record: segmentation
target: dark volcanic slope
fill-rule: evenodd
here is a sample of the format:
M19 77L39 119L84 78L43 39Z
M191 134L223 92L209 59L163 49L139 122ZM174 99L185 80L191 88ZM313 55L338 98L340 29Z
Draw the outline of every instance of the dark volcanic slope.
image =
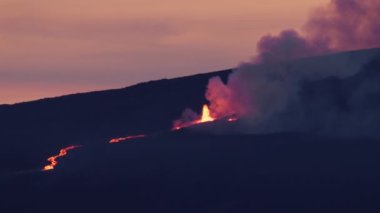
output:
M380 145L379 141L363 140L342 140L322 138L311 135L300 135L284 134L261 136L245 135L228 135L220 136L178 132L151 138L95 148L89 147L74 152L68 157L62 160L62 166L52 172L27 174L13 177L10 181L0 182L4 212L25 212L29 213L54 212L169 212L177 213L212 212L316 212L378 212L380 208L378 204L380 186L378 182L380 175Z
M112 145L107 144L107 139L134 134L155 132L170 129L172 120L177 118L186 106L197 110L205 102L204 93L209 78L218 74L225 80L230 71L219 72L169 80L164 80L145 83L123 89L81 94L0 107L0 212L166 212L190 212L367 212L379 212L380 144L379 139L357 138L346 139L310 134L289 133L265 135L215 135L184 130L177 132L162 132L149 137ZM380 54L373 54L380 50L368 50L295 61L306 68L311 65L322 65L344 58L354 61L369 54L375 55L359 69L360 73L344 78L329 78L307 83L301 92L302 100L314 120L315 102L326 103L323 107L331 107L348 112L346 102L352 100L353 94L361 100L356 106L378 117L380 90ZM72 144L82 144L87 146L71 152L69 156L62 158L57 169L49 172L32 171L43 167L46 157L56 153L60 148ZM370 91L366 96L354 91ZM370 89L361 90L368 85Z
M0 151L0 169L7 170L32 168L40 165L35 162L44 162L46 157L60 148L72 144L89 144L93 145L106 143L111 138L119 137L134 134L154 132L160 130L170 129L173 121L181 115L183 109L190 107L197 111L205 101L204 94L209 77L218 75L226 79L231 70L224 71L169 80L162 80L139 84L128 88L66 96L7 106L0 106L0 141L2 147Z

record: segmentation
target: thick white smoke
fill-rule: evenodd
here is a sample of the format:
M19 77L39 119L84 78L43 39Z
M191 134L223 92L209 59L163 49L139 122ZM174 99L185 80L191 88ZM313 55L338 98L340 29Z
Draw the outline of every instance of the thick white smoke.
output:
M338 54L298 60L291 62L284 62L258 65L252 64L243 64L230 75L226 85L218 78L210 79L206 96L211 104L211 109L218 113L219 117L234 113L240 117L240 126L239 131L247 133L268 133L290 131L315 131L319 133L326 133L331 130L335 133L340 130L344 136L347 130L356 125L360 125L360 115L363 121L369 119L371 115L356 107L361 102L355 102L358 98L358 94L362 95L362 104L368 93L377 92L380 96L380 86L367 88L348 84L351 79L358 79L357 75L366 75L367 70L366 66L376 59L380 59L380 50L372 50ZM341 106L335 101L341 98L346 106ZM343 113L345 107L351 112ZM359 81L367 81L366 77ZM357 131L360 135L364 131ZM335 78L336 82L330 80Z
M258 54L253 61L255 63L269 63L277 61L285 61L298 58L319 55L333 52L360 49L380 47L380 1L376 0L332 0L329 4L324 7L319 8L315 10L300 32L292 29L283 31L276 35L267 35L261 38L257 45L257 50Z
M332 0L328 5L317 9L309 19L301 32L294 30L286 30L276 35L266 35L257 44L257 55L252 62L242 64L230 75L226 86L220 79L214 78L210 80L206 94L206 98L210 101L212 110L220 117L234 113L241 118L239 131L265 133L283 131L306 131L343 133L352 133L353 128L359 132L370 134L369 128L360 125L375 125L374 121L380 123L380 117L374 115L375 108L361 106L368 101L368 94L380 94L380 88L375 85L369 88L356 85L350 85L350 81L370 81L371 79L357 77L359 71L365 73L367 69L379 69L380 65L369 68L365 66L380 57L379 50L372 50L312 58L306 57L329 54L340 51L369 48L380 47L380 0ZM364 95L360 100L358 94ZM301 58L305 59L293 61Z

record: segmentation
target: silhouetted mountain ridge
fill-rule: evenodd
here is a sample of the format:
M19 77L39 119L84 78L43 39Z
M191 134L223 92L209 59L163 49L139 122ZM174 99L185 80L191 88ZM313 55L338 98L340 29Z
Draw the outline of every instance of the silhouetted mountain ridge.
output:
M174 79L149 82L121 89L71 95L0 107L0 195L4 212L120 212L227 212L379 212L380 146L379 139L370 137L337 137L318 134L312 131L304 132L277 132L265 134L245 134L237 133L213 134L207 131L200 132L189 129L173 132L167 131L186 107L199 111L202 104L207 103L204 94L209 78L220 75L225 82L232 70L216 72ZM343 71L347 68L358 69L358 72L341 77L327 76L317 80L303 82L302 88L299 92L301 98L284 115L296 119L295 115L302 115L317 123L327 117L318 113L325 111L334 116L364 115L369 124L368 118L380 119L380 49L371 49L303 59L268 66L290 69L327 69ZM47 163L46 158L58 152L60 148L78 143L85 146L60 159L56 170L45 172L39 170ZM133 134L155 132L151 136L115 144L108 144L108 139ZM266 65L257 65L257 70L264 69ZM376 125L369 130L377 130Z

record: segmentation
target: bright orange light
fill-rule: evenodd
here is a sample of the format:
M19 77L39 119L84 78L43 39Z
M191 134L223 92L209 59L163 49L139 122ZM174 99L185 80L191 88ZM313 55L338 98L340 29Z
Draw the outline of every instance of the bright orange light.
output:
M216 119L211 116L209 107L205 104L206 105L203 105L202 111L202 115L200 120L196 123L200 123L211 122L215 120Z
M199 119L193 121L187 122L180 122L174 125L175 126L171 129L174 131L180 130L180 129L184 128L198 124L210 122L212 122L216 120L211 114L209 107L205 104L202 109L202 113Z
M110 140L109 143L118 143L123 141L128 140L139 138L142 138L146 136L144 135L136 135L134 136L130 136L119 138L115 138Z
M77 146L71 146L61 149L58 155L52 156L47 159L50 163L50 164L45 166L43 169L43 171L53 170L58 164L58 163L57 159L66 155L67 155L68 151L71 150L81 147L82 146L75 145Z

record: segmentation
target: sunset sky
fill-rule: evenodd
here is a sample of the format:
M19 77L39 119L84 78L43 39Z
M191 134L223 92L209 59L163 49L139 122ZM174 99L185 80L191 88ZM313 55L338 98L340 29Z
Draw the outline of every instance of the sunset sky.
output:
M275 33L283 29L292 28L300 29L312 8L326 4L329 0L233 0L102 0L66 0L62 1L50 0L0 0L0 104L17 102L72 93L123 87L140 82L180 76L231 68L255 55L255 44L260 37L268 33Z

